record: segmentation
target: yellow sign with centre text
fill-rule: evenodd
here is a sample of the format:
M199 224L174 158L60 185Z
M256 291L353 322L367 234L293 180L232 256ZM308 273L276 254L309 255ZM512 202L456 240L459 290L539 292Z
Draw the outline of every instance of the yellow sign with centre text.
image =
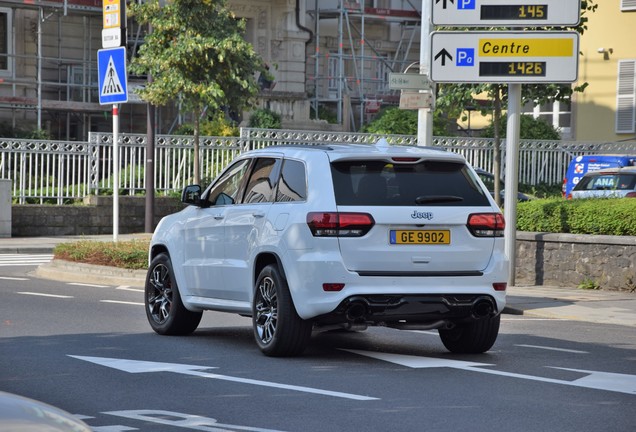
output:
M555 38L527 39L529 38L512 39L514 38L506 39L489 38L479 40L479 57L572 57L574 54L574 39Z

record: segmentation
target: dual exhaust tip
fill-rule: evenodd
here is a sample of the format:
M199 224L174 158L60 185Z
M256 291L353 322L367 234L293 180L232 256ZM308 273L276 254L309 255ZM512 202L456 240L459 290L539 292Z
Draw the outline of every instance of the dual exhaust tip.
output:
M346 308L345 313L345 318L351 323L363 323L367 321L367 316L369 313L369 304L364 298L359 298L351 301ZM495 314L496 309L493 300L487 297L479 297L474 300L471 306L471 316L475 319L481 319L492 316Z

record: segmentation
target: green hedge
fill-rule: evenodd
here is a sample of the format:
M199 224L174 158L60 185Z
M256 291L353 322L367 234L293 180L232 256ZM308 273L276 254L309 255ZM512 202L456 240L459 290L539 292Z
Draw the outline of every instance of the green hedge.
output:
M584 234L605 235L636 236L636 199L597 199L565 200L561 198L541 199L518 203L517 211L517 230L521 231Z

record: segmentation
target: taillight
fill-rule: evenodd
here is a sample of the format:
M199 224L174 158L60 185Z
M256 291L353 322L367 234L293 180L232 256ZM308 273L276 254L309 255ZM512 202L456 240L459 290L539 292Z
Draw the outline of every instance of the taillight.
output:
M495 291L506 291L507 287L507 283L505 282L501 282L497 283L494 283L492 284Z
M312 212L307 214L307 223L312 233L316 237L361 237L368 233L375 223L371 215L366 213L351 213L329 212Z
M469 215L467 223L468 228L475 237L503 237L505 226L505 219L501 213L477 213Z
M625 195L626 198L636 198L636 192L630 192Z

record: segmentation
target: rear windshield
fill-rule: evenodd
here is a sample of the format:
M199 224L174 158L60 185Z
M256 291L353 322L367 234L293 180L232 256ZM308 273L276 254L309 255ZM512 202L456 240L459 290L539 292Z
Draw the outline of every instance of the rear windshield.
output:
M341 161L332 163L331 167L337 205L374 206L490 206L489 201L466 165L462 163L435 161L424 161L416 164L410 163L391 163L384 161Z
M592 175L584 176L574 188L575 191L607 190L633 190L636 186L636 174L596 174Z

